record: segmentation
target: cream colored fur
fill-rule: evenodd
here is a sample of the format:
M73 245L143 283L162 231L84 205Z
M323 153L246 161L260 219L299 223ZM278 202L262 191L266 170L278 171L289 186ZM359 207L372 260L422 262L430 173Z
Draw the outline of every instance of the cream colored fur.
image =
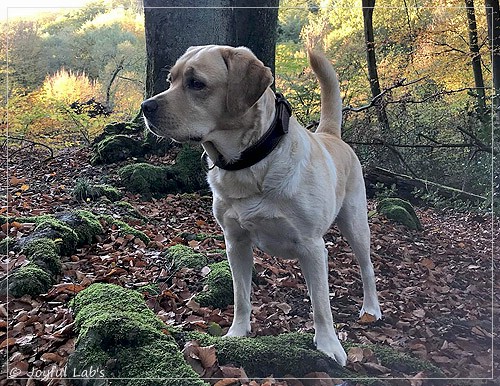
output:
M341 98L336 74L326 57L319 52L309 52L310 63L321 84L321 120L316 134L306 131L292 116L289 131L270 155L255 165L239 171L226 171L212 165L207 177L213 192L213 208L215 216L224 231L228 258L233 275L235 308L234 320L226 336L244 336L250 332L251 296L253 245L270 254L299 260L311 299L317 348L336 360L341 366L346 364L347 356L336 335L331 311L328 281L328 254L322 237L335 221L353 249L361 268L364 296L361 314L368 313L379 319L381 314L376 292L374 271L370 259L370 235L367 219L364 183L360 164L353 150L340 138L341 113ZM255 142L269 129L275 114L274 92L269 88L273 80L271 73L248 49L223 46L190 47L171 70L171 85L168 90L145 101L143 109L147 124L155 134L182 142L187 141L200 143L213 161L220 153L226 161L236 161L242 151Z

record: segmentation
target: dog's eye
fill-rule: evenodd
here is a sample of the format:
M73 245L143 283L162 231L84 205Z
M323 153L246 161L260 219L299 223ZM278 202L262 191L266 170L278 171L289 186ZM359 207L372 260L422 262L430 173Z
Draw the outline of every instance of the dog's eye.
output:
M196 79L192 78L188 80L187 85L188 88L194 90L198 91L203 89L207 86L204 83Z

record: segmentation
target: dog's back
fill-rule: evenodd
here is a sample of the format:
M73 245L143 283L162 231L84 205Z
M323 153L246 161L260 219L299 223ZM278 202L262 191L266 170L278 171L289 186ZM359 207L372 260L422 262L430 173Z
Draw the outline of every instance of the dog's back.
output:
M328 133L336 136L340 138L341 134L342 112L342 103L337 75L329 61L322 52L310 50L308 52L311 66L319 81L321 88L321 109L320 122L316 132L319 133Z

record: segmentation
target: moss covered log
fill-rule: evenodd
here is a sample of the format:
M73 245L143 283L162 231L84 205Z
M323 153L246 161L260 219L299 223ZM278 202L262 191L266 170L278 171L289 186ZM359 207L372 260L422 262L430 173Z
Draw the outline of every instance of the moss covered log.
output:
M231 365L243 368L250 378L262 378L273 374L277 379L290 375L298 379L312 372L324 372L337 379L364 378L361 384L385 384L375 378L366 380L367 374L341 367L333 360L315 349L312 333L289 333L276 336L267 336L248 338L222 338L195 331L186 332L176 327L168 327L155 317L138 292L109 284L94 284L76 296L71 305L75 313L75 327L79 333L75 353L69 358L68 369L70 374L98 374L97 379L82 378L73 380L74 385L99 385L107 378L122 378L108 381L112 384L129 386L142 385L200 385L204 384L184 360L179 350L188 342L197 341L200 346L215 346L219 366ZM426 377L445 377L440 370L428 362L398 352L390 348L376 345L358 345L343 343L347 352L353 347L368 348L381 365L404 377L423 372Z
M108 379L119 378L108 382L113 385L134 386L183 386L188 384L195 386L206 385L185 361L173 337L165 331L165 326L145 304L141 295L137 292L110 284L94 284L79 293L72 302L72 307L75 313L75 326L79 334L75 351L68 360L68 373L74 376L71 382L75 385L100 385Z
M8 279L3 279L0 283L0 294L9 294L18 298L26 294L34 296L44 293L56 282L62 268L60 255L68 255L74 252L77 246L91 243L97 234L103 233L102 227L97 217L88 211L77 210L77 211L61 213L55 216L45 215L26 218L15 218L11 220L21 223L35 223L36 227L30 235L8 246L26 255L29 264L13 271Z
M382 214L386 216L387 218L404 225L411 229L417 230L421 230L422 226L418 217L412 205L408 202L404 200L397 198L385 198L380 201L377 206L377 211Z

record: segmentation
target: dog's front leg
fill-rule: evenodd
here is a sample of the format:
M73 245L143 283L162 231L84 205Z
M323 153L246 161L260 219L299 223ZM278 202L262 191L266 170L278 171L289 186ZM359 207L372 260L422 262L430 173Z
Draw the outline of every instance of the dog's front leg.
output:
M312 305L315 334L314 340L318 349L337 361L340 365L345 366L347 360L347 356L339 340L335 331L330 305L328 278L328 255L322 239L317 240L307 240L304 245L298 247L297 256L300 262L302 271L305 278Z
M234 316L232 324L226 336L246 336L251 330L250 322L251 308L250 298L251 294L251 287L253 260L252 244L249 237L241 235L234 237L229 234L225 236L226 242L226 250L232 274L234 293Z

